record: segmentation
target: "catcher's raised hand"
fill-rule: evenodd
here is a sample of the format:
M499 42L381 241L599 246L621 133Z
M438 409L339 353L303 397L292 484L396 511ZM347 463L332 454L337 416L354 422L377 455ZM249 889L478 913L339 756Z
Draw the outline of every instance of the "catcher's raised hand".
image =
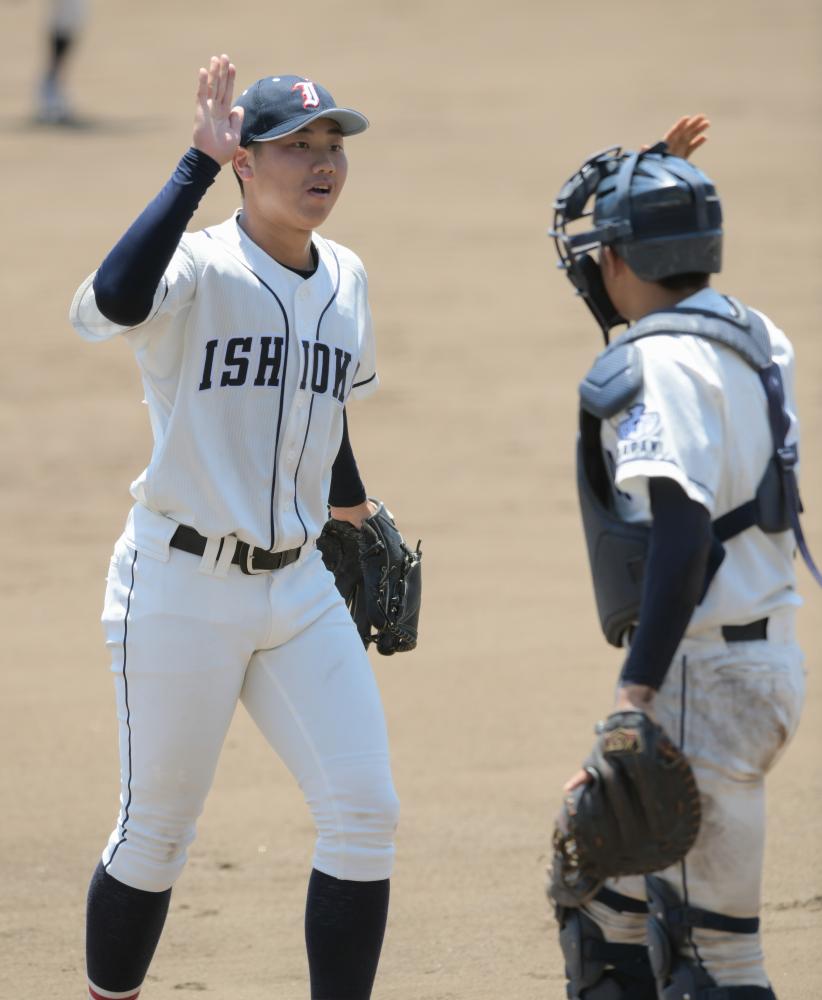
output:
M199 73L192 145L223 166L230 161L239 143L244 112L241 107L233 107L233 93L236 70L226 54L211 57L208 69L201 67Z
M669 154L680 158L687 159L706 142L708 137L704 134L710 126L710 120L703 114L689 116L683 116L674 123L663 136L663 141L667 144ZM641 146L641 151L646 151L651 148L648 144Z
M710 127L710 120L703 114L691 116L683 116L670 128L663 138L667 145L670 154L687 160L693 152L707 142L706 130Z

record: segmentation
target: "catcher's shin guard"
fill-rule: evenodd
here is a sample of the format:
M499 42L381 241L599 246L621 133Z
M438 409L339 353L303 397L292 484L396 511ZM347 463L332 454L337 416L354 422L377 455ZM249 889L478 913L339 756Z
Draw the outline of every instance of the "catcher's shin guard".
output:
M658 1000L777 1000L771 988L749 985L720 986L701 965L683 955L690 927L702 927L739 933L756 933L759 926L758 918L736 918L685 905L673 888L656 876L645 876L649 913L647 925L648 952L653 973L656 979Z
M569 1000L656 1000L656 990L646 948L640 945L607 943L599 926L580 909L557 906L556 914L560 929L559 936L568 982L566 991Z

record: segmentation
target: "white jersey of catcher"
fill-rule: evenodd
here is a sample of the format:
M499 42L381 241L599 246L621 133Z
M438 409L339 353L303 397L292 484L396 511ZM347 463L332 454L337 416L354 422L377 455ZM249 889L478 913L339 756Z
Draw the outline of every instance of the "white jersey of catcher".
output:
M615 508L623 521L646 522L651 520L647 481L653 476L675 480L691 499L705 506L713 520L753 498L773 451L764 387L753 369L732 349L695 336L660 335L633 342L642 357L643 389L627 408L601 425L602 443L615 486ZM782 607L802 603L795 590L793 532L769 534L752 527L725 543L726 555L702 603L695 610L687 630L688 637L725 624L743 624L763 618ZM794 399L793 350L786 336L764 315L774 359L780 366L791 423L787 443L795 443L798 433ZM679 303L681 307L709 310L729 317L734 314L723 296L707 288Z
M141 372L154 438L151 462L130 488L139 504L170 519L168 533L174 530L173 522L189 525L208 538L233 535L253 546L281 552L316 539L326 519L331 470L341 442L344 404L350 396L364 397L378 386L365 270L356 254L315 234L313 239L320 263L308 280L274 261L243 232L236 215L223 223L199 232L184 235L158 287L148 319L132 329L111 323L97 310L91 276L78 289L71 307L70 320L82 337L96 342L122 333L134 351Z

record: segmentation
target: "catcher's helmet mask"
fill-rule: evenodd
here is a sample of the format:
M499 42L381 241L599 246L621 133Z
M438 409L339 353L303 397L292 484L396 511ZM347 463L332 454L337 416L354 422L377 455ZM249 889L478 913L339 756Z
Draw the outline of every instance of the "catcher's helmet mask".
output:
M642 280L654 281L689 272L715 273L721 270L722 220L720 203L712 182L696 167L682 159L667 154L667 145L663 141L643 152L623 152L620 146L612 146L588 158L563 186L554 203L553 238L561 267L586 303L603 332L607 344L609 329L627 321L615 308L605 288L600 269L591 252L602 246L612 246ZM593 227L571 234L567 227L581 219L592 221ZM586 208L594 197L594 209Z

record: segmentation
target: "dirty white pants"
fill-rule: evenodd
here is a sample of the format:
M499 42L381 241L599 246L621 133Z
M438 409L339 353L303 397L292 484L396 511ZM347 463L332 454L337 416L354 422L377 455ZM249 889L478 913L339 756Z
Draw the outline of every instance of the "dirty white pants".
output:
M765 777L796 731L804 696L804 676L801 651L793 639L793 609L771 616L767 640L726 644L719 636L683 640L655 702L655 715L672 740L683 749L691 762L701 794L702 822L697 841L685 861L659 874L691 905L733 917L751 918L759 916L765 833ZM719 986L742 985L769 986L759 933L741 934L694 928L686 957L701 963ZM584 908L611 942L645 944L645 918L640 914L618 912L595 900ZM645 899L645 886L641 876L608 881L606 888L637 899Z

